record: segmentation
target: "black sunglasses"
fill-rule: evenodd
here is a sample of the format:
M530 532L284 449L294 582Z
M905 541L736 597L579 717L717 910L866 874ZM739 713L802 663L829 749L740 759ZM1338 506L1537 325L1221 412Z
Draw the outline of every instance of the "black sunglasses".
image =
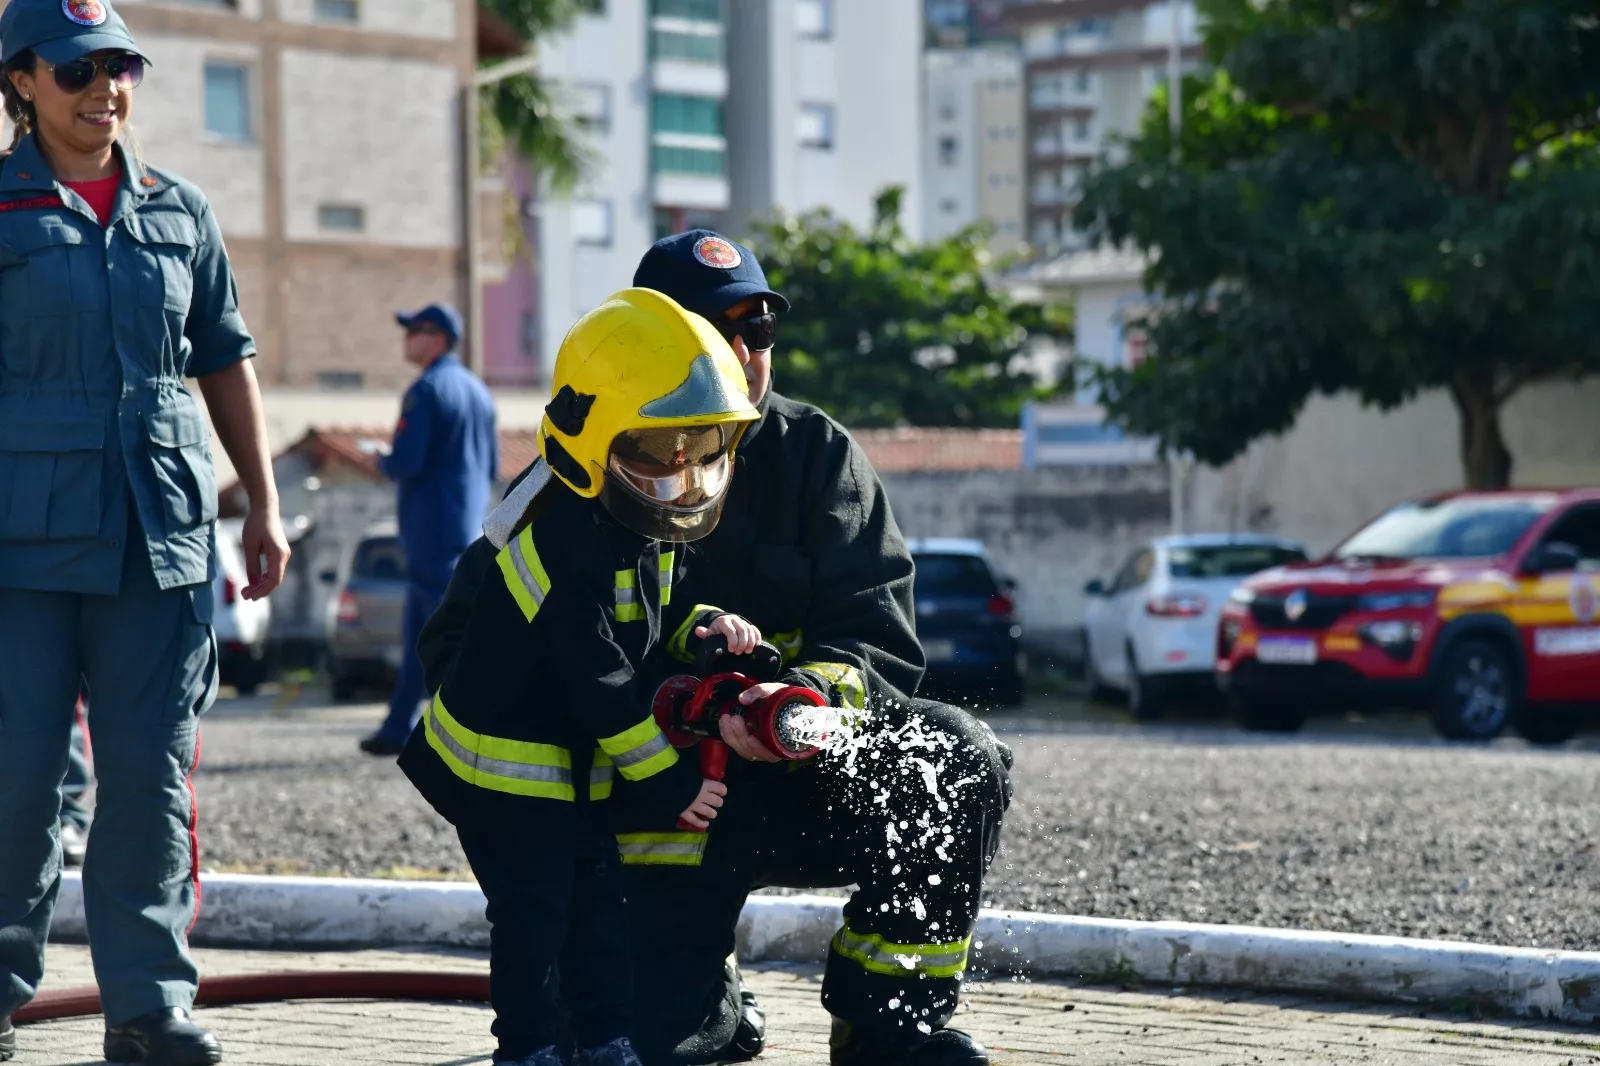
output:
M61 64L48 67L58 88L69 95L86 91L95 82L99 71L103 69L112 82L122 89L133 89L141 84L146 65L143 57L133 53L124 53L101 58L86 56Z
M770 350L775 346L777 315L769 312L740 319L719 319L715 324L719 332L731 344L735 338L742 337L751 351L758 352Z

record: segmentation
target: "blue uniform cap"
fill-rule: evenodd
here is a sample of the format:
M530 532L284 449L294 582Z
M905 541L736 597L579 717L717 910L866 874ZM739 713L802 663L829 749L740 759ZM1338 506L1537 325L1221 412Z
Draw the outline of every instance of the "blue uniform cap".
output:
M11 0L0 15L0 62L8 62L21 52L31 51L52 65L66 63L91 53L104 50L138 52L137 45L122 19L112 8L108 0Z
M396 320L402 327L409 329L418 325L431 325L445 333L453 345L460 340L463 328L462 318L455 308L448 304L432 304L412 314L402 312L396 313Z
M667 237L657 242L643 257L634 276L633 286L654 290L671 298L686 309L710 320L721 318L735 304L754 296L764 296L773 312L787 312L791 306L784 297L771 290L764 272L754 254L747 248L712 231L702 229Z

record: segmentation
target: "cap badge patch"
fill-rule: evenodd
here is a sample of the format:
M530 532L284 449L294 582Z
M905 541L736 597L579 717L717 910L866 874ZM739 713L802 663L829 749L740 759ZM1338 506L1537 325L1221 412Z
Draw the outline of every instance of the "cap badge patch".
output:
M720 237L710 236L702 239L695 245L694 255L697 260L708 267L724 270L736 269L742 262L742 255L731 243Z
M87 27L100 26L107 21L107 10L100 0L62 0L62 8L66 17L75 24Z

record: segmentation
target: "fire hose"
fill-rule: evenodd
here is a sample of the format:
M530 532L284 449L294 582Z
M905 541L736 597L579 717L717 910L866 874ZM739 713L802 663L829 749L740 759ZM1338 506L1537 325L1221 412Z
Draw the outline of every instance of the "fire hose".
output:
M701 770L709 779L723 779L729 751L720 738L720 718L733 715L743 716L755 737L784 761L810 758L838 724L836 716L815 714L826 702L810 689L788 685L747 707L738 698L749 687L776 679L782 668L781 654L765 641L747 656L731 656L721 636L706 641L697 662L697 675L680 675L667 679L656 693L651 710L675 748L700 747ZM398 971L309 972L232 975L200 979L195 1005L209 1007L296 1000L361 999L436 1002L489 1002L490 974ZM13 1024L23 1025L101 1014L99 992L93 986L42 992L12 1015Z

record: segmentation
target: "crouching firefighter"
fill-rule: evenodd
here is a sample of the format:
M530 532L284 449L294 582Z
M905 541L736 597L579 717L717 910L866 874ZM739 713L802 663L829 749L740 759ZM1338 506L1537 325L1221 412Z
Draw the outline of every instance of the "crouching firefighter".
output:
M539 444L544 463L489 517L484 535L495 548L494 574L479 585L458 657L405 746L399 764L427 800L452 824L488 901L496 1063L562 1066L557 1050L558 990L568 1010L577 1049L573 1066L635 1066L630 949L617 847L600 808L619 776L634 789L633 802L701 828L716 816L725 787L690 774L670 774L680 759L651 715L634 673L664 633L723 639L736 654L755 648L760 635L744 620L673 597L684 546L714 529L722 510L741 433L756 417L731 349L710 326L658 293L628 289L576 323L559 352Z
M783 653L784 669L774 683L811 687L835 707L866 708L873 716L856 749L781 765L735 715L724 718L723 734L736 755L727 769L728 798L709 834L685 833L664 810L634 803L622 788L614 807L627 884L636 967L636 1041L647 1066L685 1066L753 1057L764 1047L764 1019L729 959L744 898L756 887L857 886L829 955L822 997L833 1021L832 1062L837 1066L973 1066L989 1059L971 1038L950 1028L982 891L1010 795L1010 754L981 721L955 707L912 699L925 662L914 630L911 560L877 476L858 443L824 412L771 391L772 358L787 299L771 289L752 250L711 232L697 231L663 239L644 256L634 280L708 319L734 348L762 418L740 438L736 476L718 529L694 547L694 562L675 595L735 612L756 624ZM480 539L460 561L443 604L424 629L418 650L430 678L447 672L465 631L465 611L479 582L493 578L493 546ZM647 665L653 682L681 673L693 650L670 638ZM687 760L667 775L698 776Z

